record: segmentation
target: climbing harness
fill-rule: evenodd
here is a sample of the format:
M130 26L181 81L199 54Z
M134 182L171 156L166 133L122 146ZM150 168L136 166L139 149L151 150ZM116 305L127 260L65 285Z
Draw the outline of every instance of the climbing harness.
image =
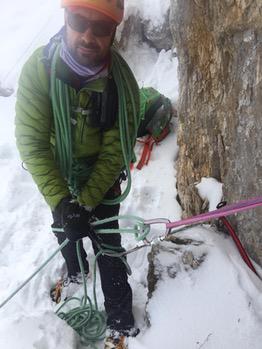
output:
M236 213L262 206L262 196L252 199L239 202L225 207L225 203L221 203L216 210L189 218L180 220L175 222L171 222L167 219L159 219L145 220L139 217L129 216L118 216L94 222L92 224L98 234L127 233L132 233L137 241L137 245L133 248L127 251L109 245L101 244L99 247L99 251L95 258L94 269L93 297L94 301L94 306L87 293L86 283L83 283L84 287L84 296L81 298L73 297L68 299L60 306L56 312L59 317L67 322L80 336L82 342L92 348L96 348L95 343L104 337L106 326L106 317L104 312L99 312L98 307L96 293L96 262L100 255L105 255L116 258L121 258L127 267L127 271L130 275L131 270L128 265L125 257L129 254L167 239L171 235L183 230L188 226L194 225L219 218L223 220L229 230L231 235L238 246L241 254L249 266L257 275L260 278L253 265L249 265L250 259L246 257L247 255L235 232L233 233L230 225L226 223L225 217ZM60 247L20 286L5 300L0 305L0 309L7 303L47 265L67 244L70 240L66 239ZM126 220L133 223L132 228L108 229L99 229L99 225L113 221L115 220ZM148 239L152 226L162 224L164 229L164 234ZM84 280L85 275L83 263L81 259L80 246L78 241L77 246L77 253L82 276ZM69 303L74 303L79 302L79 306L67 311L66 310Z

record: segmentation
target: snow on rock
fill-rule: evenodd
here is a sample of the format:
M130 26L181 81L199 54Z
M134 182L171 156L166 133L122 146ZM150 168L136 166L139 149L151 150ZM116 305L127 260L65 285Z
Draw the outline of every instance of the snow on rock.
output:
M140 1L142 0L127 0L126 2L125 19L126 19L132 14L139 12L142 18L151 22L153 26L157 26L162 24L164 18L168 11L170 7L170 0L146 0Z
M125 21L120 25L117 37L119 42L121 36L121 42L124 47L131 36L136 36L140 42L144 40L159 51L162 49L168 50L173 47L173 40L170 27L169 13L170 5L170 0L163 1L159 2L158 0L140 1L128 0L125 4Z
M160 278L147 307L148 314L151 325L149 329L145 328L140 336L130 341L130 349L157 349L161 347L170 349L175 348L187 349L192 348L228 349L237 348L245 349L249 348L256 349L261 348L262 334L261 330L262 322L262 282L247 268L230 238L220 234L207 226L193 228L175 235L181 238L192 239L193 244L183 246L165 242L160 248L160 253L155 256L155 272L159 274ZM198 268L191 268L185 261L185 254L190 252L194 256L195 261L200 261ZM198 246L195 242L202 242Z
M219 182L214 178L204 178L206 177L202 178L200 183L195 186L197 187L200 197L205 201L206 199L209 203L209 211L211 211L216 210L217 206L221 201L223 196L223 192L222 190L223 184Z

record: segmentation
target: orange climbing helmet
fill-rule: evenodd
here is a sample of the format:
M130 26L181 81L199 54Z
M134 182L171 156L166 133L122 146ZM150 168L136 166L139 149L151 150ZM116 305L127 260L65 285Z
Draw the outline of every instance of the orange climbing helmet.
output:
M65 8L69 7L74 6L84 7L92 9L102 13L107 16L114 20L118 24L122 21L124 12L124 0L61 0L61 6Z

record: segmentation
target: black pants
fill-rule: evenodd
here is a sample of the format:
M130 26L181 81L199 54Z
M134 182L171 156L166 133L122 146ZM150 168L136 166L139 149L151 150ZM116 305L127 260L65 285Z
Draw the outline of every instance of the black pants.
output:
M134 319L132 311L132 291L128 281L126 267L122 260L118 258L100 255L97 260L99 268L101 280L101 284L105 300L105 308L107 315L107 324L108 328L118 331L124 334L134 327ZM80 272L80 268L77 257L76 248L76 243L69 242L61 251L67 266L69 276L75 275ZM120 205L109 206L101 204L95 209L94 213L97 218L100 219L108 218L119 214ZM121 248L121 234L101 234L98 236L102 239L103 243L115 246ZM81 251L82 259L84 263L85 271L88 272L89 268L88 262L86 259L87 256L81 240ZM102 229L118 229L118 222L115 221L98 227ZM57 233L58 243L61 244L66 238L64 233ZM99 250L95 242L92 242L94 253L97 254ZM59 222L54 221L54 225L58 226Z

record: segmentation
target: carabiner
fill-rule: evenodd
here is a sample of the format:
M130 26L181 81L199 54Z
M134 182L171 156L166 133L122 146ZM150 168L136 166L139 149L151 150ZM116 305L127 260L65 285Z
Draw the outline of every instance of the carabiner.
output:
M159 224L164 224L165 226L165 234L160 237L164 239L166 238L169 233L170 235L171 229L169 228L167 228L167 224L172 222L168 219L164 218L158 218L156 219L146 220L145 219L144 224L149 226Z

